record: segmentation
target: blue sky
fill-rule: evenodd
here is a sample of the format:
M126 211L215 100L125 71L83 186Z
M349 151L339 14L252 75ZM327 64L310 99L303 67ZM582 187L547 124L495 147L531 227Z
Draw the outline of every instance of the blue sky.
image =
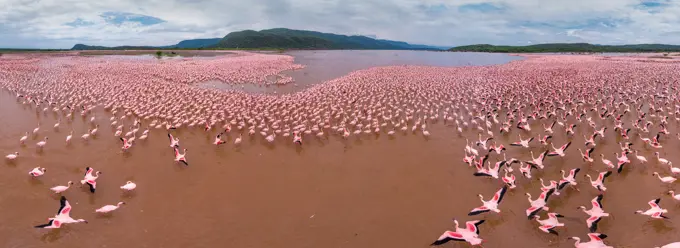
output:
M521 45L554 42L586 42L600 44L662 43L680 44L680 0L488 0L248 0L100 0L96 1L74 0L0 0L0 47L19 48L69 48L78 43L109 46L124 45L170 45L185 39L221 37L232 31L281 27L329 32L352 35L356 34L428 45L451 46L485 43L490 44Z

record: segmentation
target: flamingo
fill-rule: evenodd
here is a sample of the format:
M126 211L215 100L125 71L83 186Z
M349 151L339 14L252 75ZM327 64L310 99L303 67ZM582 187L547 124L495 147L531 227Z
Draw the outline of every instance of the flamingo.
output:
M547 154L547 156L557 156L564 157L566 149L570 146L571 142L567 142L567 143L559 148L555 148L553 144L551 144L554 151Z
M669 191L668 192L668 193L671 197L677 201L680 201L680 194L675 194L675 191L671 190Z
M589 215L589 217L586 221L587 226L591 232L595 232L597 229L597 225L602 217L608 217L609 213L604 212L603 207L601 202L603 198L602 193L591 200L592 209L586 211L586 207L580 206L577 208L580 209L585 213Z
M175 156L175 161L177 162L181 162L188 166L188 164L186 160L186 153L187 149L184 149L184 153L182 154L180 153L178 148L176 147L174 148Z
M650 216L651 218L658 219L669 219L664 214L668 212L668 210L667 209L663 209L659 206L660 198L658 198L652 200L648 202L649 207L651 208L645 211L639 210L635 211L635 214L640 214Z
M548 211L549 209L550 208L546 206L549 198L554 192L554 189L552 189L546 192L542 192L536 200L532 200L531 194L527 193L526 193L529 202L531 206L526 210L526 213L529 220L531 220L535 214L536 215L540 210Z
M630 161L627 156L627 154L626 152L622 152L620 157L616 152L615 155L617 158L618 162L617 163L617 171L619 174L623 170L623 166L628 163L630 162Z
M128 150L130 147L131 149L132 143L133 145L132 140L121 137L118 138L123 142L123 143L122 147L120 148L124 151Z
M432 246L441 245L446 243L450 241L461 241L469 243L472 245L480 245L483 241L479 236L479 231L478 226L485 222L484 220L475 220L466 222L466 228L463 229L459 228L458 221L454 219L456 230L454 231L447 231L442 234L438 239L431 244Z
M127 191L131 191L133 190L138 186L135 183L131 181L127 181L125 185L121 186L120 188Z
M558 190L562 190L566 185L571 185L572 187L577 185L577 183L575 179L576 175L580 172L580 168L577 168L570 170L569 174L565 177L565 171L561 170L562 175L562 179L558 182Z
M608 246L604 243L603 239L607 238L607 235L598 233L588 233L590 240L589 242L581 243L581 241L579 237L572 237L568 238L571 239L575 240L575 247L578 248L613 248L613 246Z
M583 160L586 162L592 163L594 161L592 157L591 156L592 152L594 151L594 147L592 147L589 149L584 153L580 148L578 149L581 154Z
M656 157L658 162L664 165L668 165L672 166L672 162L664 158L661 158L659 152L656 152L654 153Z
M24 145L26 140L27 140L28 136L28 132L26 132L24 136L21 137L19 142L20 142L21 145Z
M647 163L647 159L644 156L638 155L638 151L636 149L635 151L635 155L638 161L643 164Z
M221 137L223 133L219 133L215 138L215 141L212 143L215 145L220 145L226 143L225 141L221 139Z
M511 143L510 145L515 146L520 146L525 148L529 148L529 143L535 138L531 137L525 140L522 140L521 135L520 133L519 136L519 141Z
M536 169L537 167L534 165L527 163L525 167L523 162L520 162L520 171L522 174L524 176L529 179L531 179L532 175L531 176L531 171L532 169Z
M36 167L32 169L28 174L32 176L33 177L38 177L44 175L45 172L47 171L46 168L38 167Z
M674 183L677 179L677 178L671 176L661 177L658 172L653 172L652 176L657 176L661 182L670 184Z
M50 188L54 193L59 194L69 189L70 187L73 183L72 181L68 181L67 185L65 186L61 186L61 185Z
M533 160L525 162L533 166L537 167L541 169L545 169L544 168L543 162L548 151L547 150L543 152L536 158L534 158L534 156L533 151L530 152Z
M14 153L9 154L5 156L6 159L11 161L16 159L17 158L19 154L18 152L14 152Z
M71 142L70 141L72 138L73 132L72 130L68 136L67 134L66 141L67 144Z
M83 219L74 219L70 216L70 212L72 208L70 204L63 195L60 199L60 207L57 213L54 218L49 218L49 223L35 226L35 228L39 228L54 229L60 228L63 224L78 223L82 222L87 223L87 221Z
M121 205L125 204L125 202L121 202L123 201L119 202L115 205L106 205L100 208L95 210L95 212L100 213L108 213L118 209Z
M613 168L617 167L610 161L611 160L605 159L604 154L600 154L601 160L608 168Z
M505 186L500 189L494 194L493 198L488 201L484 201L484 197L480 194L478 195L483 204L482 206L475 208L468 213L469 216L477 215L483 213L491 211L498 213L502 212L498 208L502 200L504 195L509 187Z
M36 143L37 147L42 149L46 144L48 139L48 137L43 137L45 138L41 141Z
M516 186L515 181L516 179L514 174L510 174L510 176L508 176L509 170L505 169L505 174L502 178L502 181L508 185L510 189L514 189Z
M672 242L674 243L670 243L666 245L664 245L660 247L659 246L653 247L656 248L680 248L680 242Z
M607 189L604 185L604 179L611 175L612 172L611 171L607 171L605 172L600 172L596 180L592 180L591 176L588 174L586 174L590 181L592 186L598 190L603 192Z
M102 172L98 171L93 175L94 169L91 167L86 167L86 171L84 177L84 179L80 181L82 185L87 184L89 187L91 192L95 194L96 186L96 181L101 173Z
M168 136L170 140L170 147L173 148L179 147L179 138L174 138L174 136L172 134L168 133Z
M234 145L239 145L242 141L242 136L243 135L239 134L239 138L238 136L234 141Z
M554 229L554 228L564 226L564 223L559 222L559 218L565 217L560 214L552 212L548 214L548 218L543 220L540 220L540 216L536 215L534 217L536 221L540 224L539 229L544 232L549 233L556 235L558 235L558 234Z

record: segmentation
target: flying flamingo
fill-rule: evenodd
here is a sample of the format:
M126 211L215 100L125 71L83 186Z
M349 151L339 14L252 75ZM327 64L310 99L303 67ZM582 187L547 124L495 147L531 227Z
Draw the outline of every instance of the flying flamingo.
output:
M170 147L173 148L179 147L179 138L174 138L172 134L168 133L168 136L170 140Z
M571 239L575 240L575 247L578 248L615 248L612 246L608 246L604 243L603 239L607 238L607 235L598 233L588 233L588 237L590 238L590 242L581 243L581 239L578 237L572 237L568 238Z
M560 214L552 212L548 214L548 218L543 220L540 220L540 216L536 215L534 217L536 221L540 224L539 229L544 232L549 233L556 235L558 235L558 234L554 229L554 228L564 226L564 223L559 222L559 218L565 217Z
M87 184L89 187L91 192L95 194L96 186L96 181L101 173L102 172L98 171L93 175L94 170L90 167L86 167L86 171L84 177L84 179L80 181L82 185Z
M651 208L645 211L639 210L635 211L635 214L640 214L650 216L651 218L658 219L669 219L664 214L668 212L668 210L667 209L663 209L659 206L660 198L658 198L648 202L649 207Z
M450 241L461 241L469 243L474 246L475 245L480 245L483 241L479 236L479 231L478 226L485 222L482 220L478 220L470 221L466 222L466 228L463 229L459 228L458 221L454 219L456 230L454 231L447 231L442 234L436 241L431 244L432 246L441 245L446 243Z
M595 232L597 229L597 225L602 217L608 217L609 215L608 213L604 212L603 207L601 202L603 198L603 194L601 194L591 200L592 209L588 210L587 211L585 206L579 206L578 209L581 209L585 213L589 215L589 217L586 221L587 226L591 232Z
M482 206L475 208L468 213L469 216L477 215L483 213L491 211L498 213L502 212L498 208L498 207L502 200L504 195L509 187L505 186L504 187L500 189L494 194L493 198L488 201L484 201L483 196L480 194L478 195L483 204Z
M70 204L63 195L60 199L60 207L57 213L54 218L49 218L49 223L35 226L35 228L39 228L54 229L60 228L63 224L78 223L82 222L87 223L87 221L83 219L74 219L70 216L70 212L72 208Z
M603 192L607 189L604 185L604 179L611 175L612 172L610 171L606 171L604 172L600 172L597 177L596 180L592 180L591 176L588 174L586 174L590 181L592 186L598 190Z
M176 147L174 148L175 156L175 161L177 162L181 162L188 166L188 164L186 160L186 153L187 149L185 147L183 155L180 153L178 148Z

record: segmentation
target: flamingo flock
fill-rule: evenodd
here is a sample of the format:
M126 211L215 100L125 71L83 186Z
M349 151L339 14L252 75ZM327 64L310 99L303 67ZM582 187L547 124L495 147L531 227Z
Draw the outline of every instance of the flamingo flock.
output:
M623 174L634 168L650 169L668 194L637 200L648 203L650 209L634 211L653 221L666 221L674 216L674 209L661 208L661 197L679 200L672 189L680 170L663 156L671 149L672 130L667 129L669 121L680 122L680 100L675 79L679 77L676 64L659 62L645 64L625 57L604 62L597 56L542 56L502 66L454 68L438 68L418 66L397 66L372 68L352 73L344 77L319 84L299 92L280 96L200 88L194 84L215 78L231 84L250 83L267 84L266 77L299 67L290 56L243 53L238 56L203 60L179 60L160 63L152 61L70 56L56 58L30 55L16 55L11 59L0 60L0 86L15 97L18 104L29 106L38 114L55 116L58 120L53 129L39 127L16 134L17 147L35 147L37 153L47 152L49 146L67 146L74 142L85 142L110 134L119 145L121 154L145 152L136 143L152 138L159 132L168 137L167 160L189 169L187 142L180 143L181 130L193 129L204 133L208 139L205 146L238 148L245 143L302 148L309 145L354 139L388 139L397 142L400 136L419 136L426 140L441 138L435 127L445 127L460 140L466 139L463 162L481 184L492 184L498 190L486 201L484 196L493 192L478 192L479 199L467 214L475 217L460 228L456 218L454 231L446 231L430 244L441 245L453 240L482 246L484 226L486 220L478 217L507 214L502 201L514 195L513 191L528 189L523 215L543 235L560 235L560 230L573 225L587 233L590 241L582 243L580 237L571 237L575 247L608 247L598 224L609 216L603 204L608 191L606 181L627 180ZM588 216L563 216L551 202L565 192L576 192L594 197L589 207L578 207ZM58 213L39 228L60 228L64 224L88 222L70 217L71 205L62 195ZM98 192L97 179L104 174L87 165L79 186L88 187L91 195ZM77 116L87 121L88 128L60 134L59 129L68 129ZM106 215L127 204L123 201L92 210ZM28 173L34 180L50 176L45 167L35 167ZM62 194L72 188L73 180L48 188L55 194ZM6 163L22 164L21 154L7 150ZM655 73L640 77L630 71L643 65ZM619 143L620 151L613 153L600 152L601 146ZM576 150L581 159L572 165L561 163ZM128 193L138 185L128 180L120 189ZM542 65L543 72L528 76L526 72ZM574 70L567 74L552 73L564 67ZM540 186L531 188L525 186L540 180ZM552 169L558 170L563 174L549 175ZM656 159L646 160L653 153ZM456 170L467 170L465 165ZM37 140L34 146L28 140ZM635 156L637 163L628 157Z

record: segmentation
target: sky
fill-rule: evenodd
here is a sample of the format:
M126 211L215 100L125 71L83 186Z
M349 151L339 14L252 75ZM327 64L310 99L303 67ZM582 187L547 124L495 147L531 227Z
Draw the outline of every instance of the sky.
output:
M455 46L473 44L516 45L562 42L584 42L598 44L628 44L651 43L680 44L680 0L440 0L185 0L0 0L0 48L70 48L77 43L107 46L130 45L171 45L185 39L222 37L230 32L248 29L257 30L282 27L352 35L358 35L438 46Z

